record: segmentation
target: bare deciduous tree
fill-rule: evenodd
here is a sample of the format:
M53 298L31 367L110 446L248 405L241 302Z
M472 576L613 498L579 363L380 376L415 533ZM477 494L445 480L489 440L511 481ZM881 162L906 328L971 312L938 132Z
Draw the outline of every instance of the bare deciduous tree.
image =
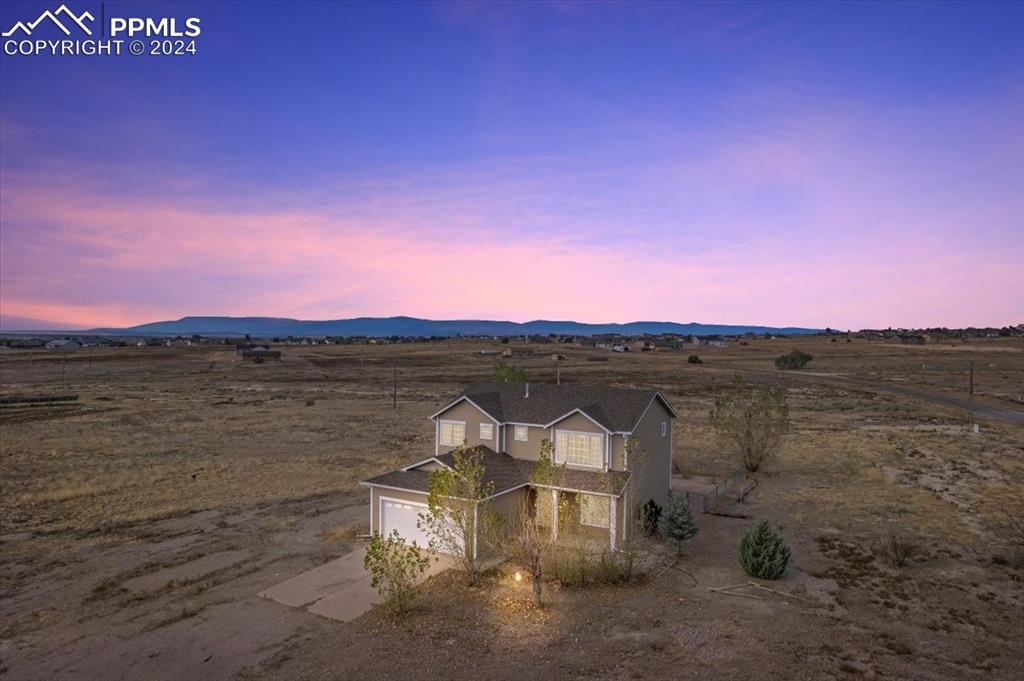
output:
M710 421L720 439L737 453L749 472L755 472L775 454L781 443L782 437L789 429L788 409L785 390L779 387L758 387L747 384L737 376L728 392L716 400L710 415Z
M494 482L486 480L482 450L462 445L452 451L453 465L449 468L442 468L431 472L428 479L430 489L427 512L419 514L418 525L430 535L429 547L433 551L453 556L472 584L476 585L481 571L481 555L494 544L501 520L491 507L488 498L493 494Z
M543 566L552 545L551 532L538 525L537 518L532 514L528 503L524 502L523 506L509 529L506 542L506 549L512 558L523 563L529 572L532 582L533 603L535 607L542 608L543 574Z

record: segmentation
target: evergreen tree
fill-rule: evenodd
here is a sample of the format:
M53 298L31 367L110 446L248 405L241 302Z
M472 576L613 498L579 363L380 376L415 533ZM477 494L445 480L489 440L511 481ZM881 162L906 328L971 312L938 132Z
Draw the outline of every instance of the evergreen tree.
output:
M784 541L780 532L765 521L752 528L742 538L740 546L740 562L744 569L750 576L758 578L772 580L780 578L786 571L790 556L790 550Z
M696 536L699 530L690 510L689 495L671 496L668 503L658 521L658 529L661 535L669 542L675 546L678 555L682 555L682 549L686 542Z

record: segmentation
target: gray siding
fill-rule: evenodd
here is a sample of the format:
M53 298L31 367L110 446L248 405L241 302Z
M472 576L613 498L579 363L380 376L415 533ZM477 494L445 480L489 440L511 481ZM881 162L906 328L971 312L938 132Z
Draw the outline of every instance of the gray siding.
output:
M639 422L632 437L636 439L638 443L634 452L629 458L628 467L632 473L631 484L630 504L634 506L642 505L651 499L663 507L667 503L671 482L672 416L659 400L655 399ZM662 437L661 426L666 423L666 434Z
M448 409L437 417L438 424L441 420L461 421L465 423L465 433L466 441L470 446L479 445L484 445L498 452L498 445L499 429L495 421L467 401L462 401ZM488 423L493 425L493 437L489 440L482 440L479 436L479 423ZM455 446L442 445L436 431L437 443L437 450L439 454L452 450Z

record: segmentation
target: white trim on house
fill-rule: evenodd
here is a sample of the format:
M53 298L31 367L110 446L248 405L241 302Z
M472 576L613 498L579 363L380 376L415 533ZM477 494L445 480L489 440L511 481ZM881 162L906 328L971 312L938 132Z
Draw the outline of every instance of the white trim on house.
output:
M562 421L576 413L579 413L592 422L607 434L611 434L613 432L598 422L580 408L576 408L545 425L544 428L552 427Z
M384 485L382 484L363 481L361 484L371 488L375 488L388 489L429 496L429 492L415 489L399 487L391 485Z
M621 495L611 493L577 489L560 486L556 486L547 484L529 483L531 486L542 489L548 489L565 492L575 493L579 494L596 495L616 498Z
M406 472L413 470L427 463L434 462L445 468L451 468L445 464L435 455L434 457L430 457L421 461L403 467L399 470Z
M671 494L672 487L673 465L673 459L674 455L673 446L673 432L672 423L670 419L668 428L669 446L669 454L668 458L669 464L668 476L669 492Z
M650 407L656 399L660 401L672 418L678 418L678 414L672 406L661 396L660 392L655 392L655 394L642 413L633 428L630 434L638 428Z
M559 490L556 488L552 488L551 492L552 498L552 541L557 541L558 537L558 533L559 515L558 511L559 503Z
M617 520L617 503L615 498L609 498L609 526L610 548L613 552L616 548Z
M481 501L487 501L517 490L527 487L531 486L532 483L526 482L511 488L498 492L480 500Z
M500 423L494 416L485 410L466 396L461 396L440 410L429 417L431 420L435 420L439 416L463 400L468 402L491 420L496 424Z

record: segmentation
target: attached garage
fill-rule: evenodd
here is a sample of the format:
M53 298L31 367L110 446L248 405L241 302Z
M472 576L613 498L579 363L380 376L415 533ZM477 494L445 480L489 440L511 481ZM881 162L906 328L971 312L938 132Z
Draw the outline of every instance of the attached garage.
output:
M418 527L419 514L427 511L427 504L413 501L381 496L379 500L380 506L380 521L381 533L386 536L397 530L399 534L409 543L414 541L421 547L428 547L429 537L425 531Z

